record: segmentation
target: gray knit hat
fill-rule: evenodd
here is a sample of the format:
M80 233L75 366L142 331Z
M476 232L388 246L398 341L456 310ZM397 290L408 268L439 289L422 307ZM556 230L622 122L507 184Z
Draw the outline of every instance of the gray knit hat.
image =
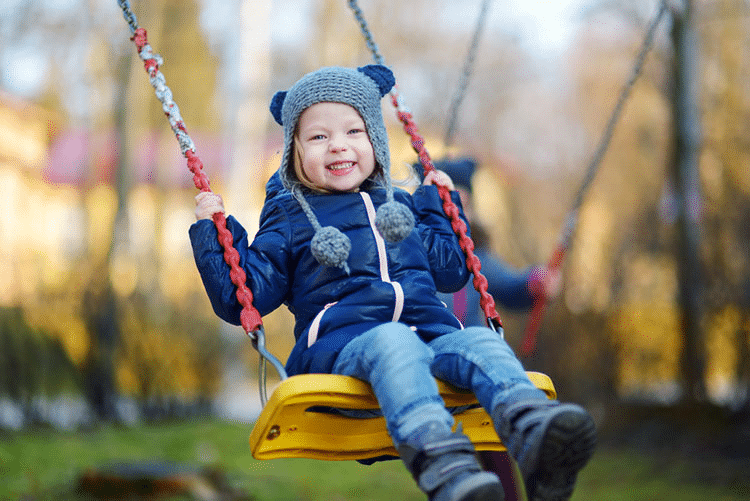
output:
M414 227L414 216L406 206L394 200L390 169L390 159L387 133L384 125L381 108L381 98L387 94L395 84L393 73L384 65L368 65L357 69L337 67L325 67L304 76L287 91L279 91L273 97L270 108L276 122L284 127L284 148L279 173L282 183L297 199L315 230L315 234L311 243L311 251L318 262L326 266L342 267L348 274L347 261L352 242L334 226L321 227L311 207L304 197L303 186L293 170L294 138L298 120L303 111L311 105L322 102L334 102L347 104L356 109L364 121L368 136L373 147L375 159L380 168L373 180L386 187L387 201L377 209L376 226L385 239L391 242L397 242L405 239Z

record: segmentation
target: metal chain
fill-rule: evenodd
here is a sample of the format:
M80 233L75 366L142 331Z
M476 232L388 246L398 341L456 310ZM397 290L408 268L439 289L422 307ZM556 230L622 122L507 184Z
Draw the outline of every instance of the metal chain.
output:
M128 0L118 0L118 4L122 10L124 17L130 28L131 34L132 36L138 27L138 26L135 14L133 13Z
M652 48L656 30L663 16L667 10L667 0L662 0L657 11L648 28L640 49L635 59L630 77L623 86L615 106L608 121L598 147L587 168L586 174L578 190L573 203L572 210L577 212L580 208L585 194L592 182L612 139L616 124L619 119L625 104L629 97L635 83L641 74L647 56ZM566 248L573 233L573 228L570 228L563 234ZM569 218L566 225L575 225L576 218Z
M446 148L452 146L458 119L458 112L466 93L470 77L471 77L481 34L486 23L487 15L491 0L484 0L482 4L470 45L460 78L456 93L452 101L449 111L449 119L444 140Z
M359 25L367 46L371 53L376 64L385 65L383 57L380 53L377 45L374 41L372 34L369 29L363 13L356 0L349 0L349 5L352 10Z
M195 151L195 145L188 134L177 105L173 99L172 92L166 84L165 78L159 69L164 60L159 55L154 53L148 42L146 30L138 26L137 20L128 0L117 0L131 31L131 39L136 45L139 57L141 58L157 97L162 104L162 108L177 139L182 153L187 159L187 165L192 173L195 186L201 191L211 192L209 180L203 171L203 165ZM230 267L230 276L233 283L237 288L236 297L243 308L240 314L240 319L242 326L261 356L262 370L259 375L262 379L261 401L265 405L265 360L271 362L281 378L286 379L286 373L280 361L265 348L265 337L260 314L253 306L253 296L246 282L246 274L239 264L240 258L234 246L232 234L227 227L224 213L218 211L212 218L217 229L218 239L224 251L224 259Z

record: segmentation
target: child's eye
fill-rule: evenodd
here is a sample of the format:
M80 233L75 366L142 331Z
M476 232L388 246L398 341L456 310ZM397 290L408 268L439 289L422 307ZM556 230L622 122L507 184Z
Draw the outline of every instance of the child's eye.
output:
M364 133L364 129L358 128L354 128L349 131L349 134L355 134Z
M310 140L321 140L325 138L326 137L322 134L317 134L315 135L310 137Z

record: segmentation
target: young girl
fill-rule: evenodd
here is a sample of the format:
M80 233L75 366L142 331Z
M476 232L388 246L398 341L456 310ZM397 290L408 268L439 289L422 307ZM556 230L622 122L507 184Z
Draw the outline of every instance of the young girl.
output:
M464 327L437 297L436 292L456 292L470 278L463 253L442 207L435 181L453 188L449 176L432 171L413 195L392 187L387 136L381 112L381 99L394 85L393 73L382 65L372 65L357 69L329 67L305 75L287 92L277 92L272 101L271 112L286 134L281 166L268 183L259 229L251 243L241 225L232 216L226 218L259 314L264 315L285 304L295 316L295 344L286 364L287 373L332 373L353 376L371 384L402 460L431 501L502 500L502 488L496 475L481 470L472 444L460 430L452 432L453 419L439 395L434 376L475 393L481 405L490 413L498 434L520 466L530 500L565 500L571 495L577 473L593 452L596 431L589 415L579 406L551 401L529 381L522 366L502 337L487 327ZM241 310L210 215L224 209L220 197L209 192L197 195L197 222L189 229L196 263L216 314L239 326ZM461 207L457 192L451 191L452 201Z

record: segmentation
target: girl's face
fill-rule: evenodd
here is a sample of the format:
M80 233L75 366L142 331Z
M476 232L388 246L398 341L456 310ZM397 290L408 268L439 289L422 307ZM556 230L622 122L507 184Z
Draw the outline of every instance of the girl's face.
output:
M374 151L366 130L364 121L356 110L347 104L330 102L322 102L313 105L304 110L298 121L297 139L301 150L301 168L306 178L317 188L328 191L345 192L357 191L361 184L372 175L375 169Z

